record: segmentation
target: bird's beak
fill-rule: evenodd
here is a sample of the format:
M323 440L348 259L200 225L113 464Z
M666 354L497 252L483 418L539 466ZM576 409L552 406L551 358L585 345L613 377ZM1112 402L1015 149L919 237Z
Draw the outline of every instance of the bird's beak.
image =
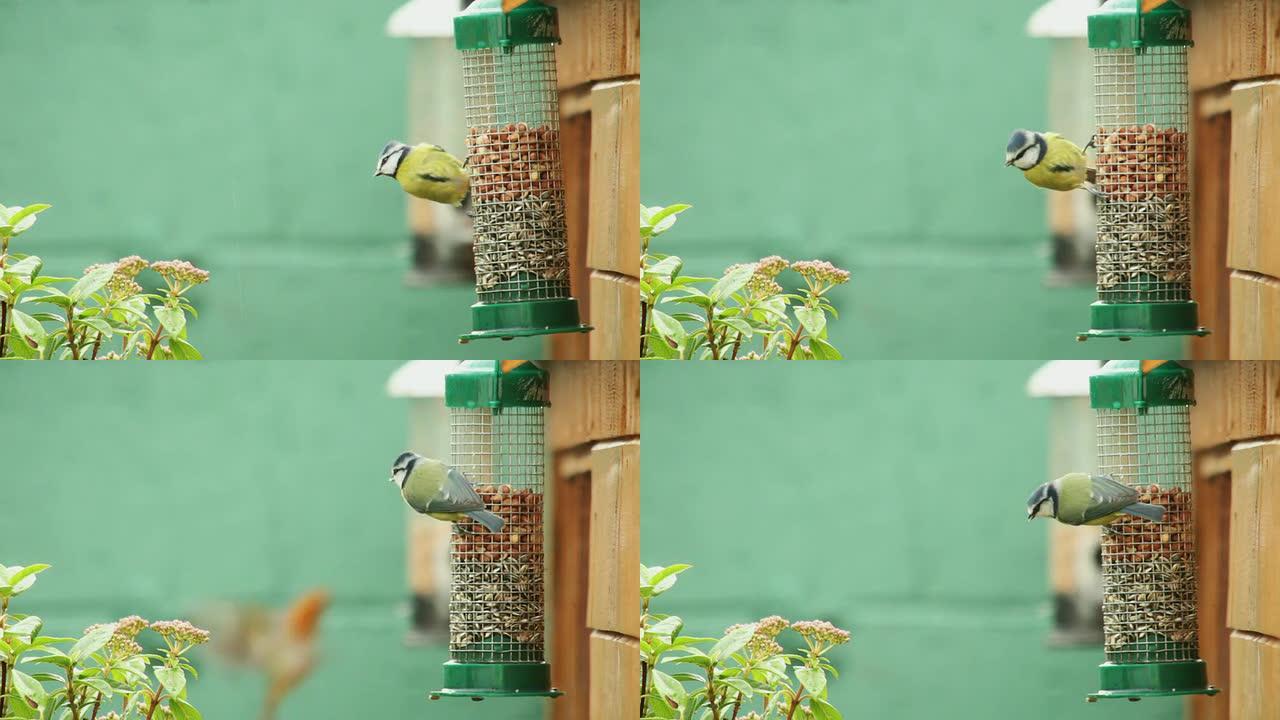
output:
M1012 159L1006 160L1004 165L1007 167L1012 165L1014 161Z

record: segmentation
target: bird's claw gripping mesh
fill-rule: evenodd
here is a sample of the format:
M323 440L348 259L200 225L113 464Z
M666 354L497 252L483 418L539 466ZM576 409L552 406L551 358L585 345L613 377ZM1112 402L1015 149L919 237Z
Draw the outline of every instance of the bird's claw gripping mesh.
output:
M467 128L468 164L471 175L477 296L482 303L502 303L570 297L563 174L560 152L559 107L554 44L535 44L462 51Z
M510 407L499 410L451 408L451 434L453 462L472 482L488 510L497 514L505 523L500 532L492 533L474 520L456 524L450 550L451 585L450 616L450 660L466 663L511 663L544 661L544 565L543 544L544 412L542 407Z
M1098 409L1099 472L1138 490L1140 501L1163 506L1166 514L1159 524L1126 514L1106 528L1102 541L1105 652L1108 662L1129 664L1196 660L1197 656L1196 560L1192 507L1189 406L1159 406L1142 409Z
M1095 49L1096 152L1096 186L1103 194L1097 209L1097 287L1099 300L1108 303L1161 303L1190 301L1190 208L1187 118L1187 47L1150 47L1137 52L1133 49Z

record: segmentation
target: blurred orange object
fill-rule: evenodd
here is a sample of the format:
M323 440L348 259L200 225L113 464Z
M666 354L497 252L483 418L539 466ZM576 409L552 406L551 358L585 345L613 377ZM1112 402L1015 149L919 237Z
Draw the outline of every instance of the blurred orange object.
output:
M208 610L202 619L212 631L211 650L227 662L257 669L266 675L267 685L261 716L263 720L273 720L284 697L305 679L316 664L319 622L330 601L329 593L322 589L314 589L298 597L283 610L247 604L225 604Z

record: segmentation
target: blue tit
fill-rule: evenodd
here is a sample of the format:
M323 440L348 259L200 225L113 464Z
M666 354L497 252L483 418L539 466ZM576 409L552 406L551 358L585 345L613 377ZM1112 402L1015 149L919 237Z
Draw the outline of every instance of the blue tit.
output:
M1021 129L1014 131L1007 145L1005 159L1005 166L1013 166L1023 171L1027 180L1036 186L1057 191L1084 189L1099 197L1103 197L1103 193L1095 186L1095 170L1088 167L1085 152L1077 145L1055 133L1049 132L1042 133ZM1092 139L1085 149L1093 145Z
M388 176L396 179L404 191L413 196L457 207L462 205L470 189L469 171L464 164L438 146L425 143L410 147L397 141L391 141L383 148L376 166L374 176Z
M1028 520L1038 517L1050 517L1069 525L1108 525L1127 513L1157 523L1163 521L1164 510L1162 506L1139 502L1139 495L1136 490L1107 476L1100 476L1083 473L1070 473L1036 488L1027 501Z
M485 509L481 498L461 471L438 460L427 458L412 452L405 452L398 457L393 465L390 481L399 485L404 499L415 511L443 521L456 522L469 518L478 522L491 532L499 532L505 524L501 517Z

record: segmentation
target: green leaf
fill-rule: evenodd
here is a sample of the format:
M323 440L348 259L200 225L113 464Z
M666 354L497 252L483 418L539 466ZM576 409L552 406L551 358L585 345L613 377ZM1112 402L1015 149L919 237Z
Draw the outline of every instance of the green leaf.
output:
M11 313L15 327L22 335L33 340L38 344L42 343L48 334L41 323L31 316L24 312L14 308Z
M644 274L662 278L669 282L673 274L677 274L682 265L682 259L677 256L669 256L664 259L645 269Z
M104 699L112 696L113 690L111 686L105 681L100 678L95 677L85 678L81 677L80 682L92 688L103 695Z
M795 669L795 674L797 678L811 696L817 697L821 697L826 687L827 679L825 674L821 669L804 667L799 667Z
M729 297L743 287L751 278L755 270L754 265L747 264L736 268L718 280L708 293L713 302L717 303Z
M663 311L654 309L651 311L657 329L662 335L671 338L678 346L687 336L687 332L682 324Z
M842 716L837 709L824 700L817 698L809 698L811 712L816 720L842 720Z
M735 677L736 678L721 678L721 682L735 689L741 695L746 698L752 698L754 691L750 684L743 680Z
M686 698L688 693L681 683L676 680L666 673L655 668L651 670L655 687L663 697L672 699L678 703L682 703Z
M720 318L717 323L729 326L742 335L744 339L748 339L752 337L753 333L753 328L746 321L739 318Z
M705 655L699 654L681 656L664 660L664 662L676 664L691 664L703 667L708 667L712 664L712 660Z
M810 348L813 353L815 358L819 360L842 360L842 354L834 347L827 342L817 338L810 338L809 342Z
M693 207L687 204L675 204L667 207L656 207L642 208L642 224L650 228L653 235L658 235L667 231L675 224L677 215Z
M652 635L668 638L679 633L683 626L683 622L681 618L673 615L663 619L646 628L645 632Z
M646 567L642 565L641 586L642 597L658 596L668 590L676 583L676 576L692 567L690 564L675 564L664 567L660 566Z
M158 306L153 309L155 316L171 336L178 336L182 331L186 323L186 317L182 310L177 308L171 308L164 306Z
M26 302L39 303L47 303L56 305L63 308L68 308L71 304L71 298L58 291L44 295L27 299ZM47 291L56 289L46 287L42 289Z
M176 360L199 360L203 359L201 354L196 348L185 341L177 338L170 338L169 346Z
M171 710L177 720L201 720L201 714L192 706L184 700L177 698L170 698L170 704Z
M85 299L103 287L111 278L116 268L116 263L111 263L94 269L78 280L67 293L73 302L78 303Z
M117 625L110 623L99 627L86 634L68 651L68 655L74 662L79 663L103 647L111 639Z
M55 665L62 668L66 668L71 666L72 662L70 658L61 654L55 655L48 655L29 658L23 662L30 664L36 664L43 663Z
M700 294L691 294L667 299L663 302L670 303L680 303L693 304L703 308L708 308L711 304L711 299L707 296Z
M647 357L668 360L679 359L679 352L676 348L672 348L662 336L657 333L657 331L652 331L647 336L646 349Z
M41 684L29 675L14 668L11 672L11 676L15 687L22 696L32 700L39 704L43 703L48 696L48 694Z
M732 631L726 635L711 648L707 654L717 662L727 658L744 647L750 640L754 634L755 629L754 625L746 625Z
M10 214L5 222L12 227L12 234L16 235L26 231L35 223L35 215L50 208L50 205L38 203L23 207L12 207L7 209Z
M794 309L795 315L810 337L816 337L821 334L826 325L826 315L821 309L811 308L801 306Z
M179 696L186 685L186 678L185 674L181 669L165 667L156 667L154 671L155 676L171 696Z
M33 275L37 274L42 266L42 261L40 257L32 255L28 256L15 262L4 269L5 274L17 276L29 283Z
M49 564L34 564L29 566L18 568L9 568L11 573L6 584L12 588L12 594L16 595L22 593L33 585L35 581L35 575L49 568Z
M86 325L92 328L104 337L109 339L113 334L113 329L108 323L100 318L94 317L82 318L77 321L81 324Z

